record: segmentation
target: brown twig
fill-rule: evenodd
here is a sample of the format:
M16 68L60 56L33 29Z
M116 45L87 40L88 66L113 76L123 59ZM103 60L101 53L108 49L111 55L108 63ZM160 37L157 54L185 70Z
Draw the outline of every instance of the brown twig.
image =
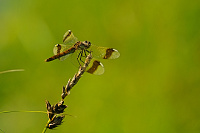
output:
M52 129L56 127L61 124L63 119L64 119L64 115L60 116L57 114L63 114L63 113L65 109L66 107L67 109L67 105L64 105L64 98L70 94L70 90L71 90L73 86L77 84L79 80L82 76L86 70L86 69L88 66L92 58L92 54L90 53L85 60L85 62L83 66L80 66L78 73L76 73L72 79L73 80L69 79L67 85L64 87L63 85L61 97L62 98L60 102L56 103L55 105L51 105L49 102L49 101L46 100L46 104L47 112L49 119L46 126L43 131L43 133L45 133L47 128Z
M72 79L73 80L69 79L67 84L65 88L63 85L62 94L61 96L62 98L63 101L65 97L70 94L70 91L74 85L76 85L79 80L84 73L92 58L92 57L91 53L90 53L85 60L85 62L83 66L80 66L78 73L76 73Z

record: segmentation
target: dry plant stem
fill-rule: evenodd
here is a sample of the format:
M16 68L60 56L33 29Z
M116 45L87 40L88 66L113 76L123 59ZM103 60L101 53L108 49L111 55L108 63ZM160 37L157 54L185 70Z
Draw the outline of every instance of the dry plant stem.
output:
M46 100L47 113L49 118L48 122L46 124L45 128L44 128L42 133L45 133L47 129L47 128L52 129L56 127L61 124L63 119L64 119L65 114L62 113L64 112L65 108L67 108L67 105L64 105L64 98L70 94L70 91L74 85L76 85L79 80L82 76L86 70L86 69L88 66L92 58L92 54L90 53L85 60L84 65L82 66L80 66L78 73L76 73L72 79L73 80L69 79L67 84L65 88L64 86L62 90L62 96L61 94L62 100L54 105L52 105ZM63 116L58 116L58 114L62 114L64 115Z
M76 85L79 80L84 73L92 58L92 57L91 53L90 53L85 60L85 62L83 66L80 66L78 73L76 73L72 79L73 80L69 79L67 84L66 87L63 87L62 94L61 96L62 98L63 101L65 97L70 94L70 91L74 85Z

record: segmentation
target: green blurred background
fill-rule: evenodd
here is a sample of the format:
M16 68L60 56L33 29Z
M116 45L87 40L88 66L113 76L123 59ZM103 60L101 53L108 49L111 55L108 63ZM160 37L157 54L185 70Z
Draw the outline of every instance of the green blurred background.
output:
M105 68L105 74L98 76L85 73L76 86L71 90L71 94L64 100L68 107L65 112L77 117L66 116L63 124L54 130L47 130L47 133L69 132L70 133L140 133L200 133L200 12L200 0L189 1L175 0L147 0L143 1L129 0L81 0L66 1L58 0L54 1L44 0L0 0L0 71L12 69L26 69L22 72L17 72L0 74L0 111L9 110L46 110L45 103L45 99L49 100L52 105L60 100L62 86L77 72L77 68L73 66L69 59L62 62L58 60L48 63L44 62L45 59L53 55L52 50L53 46L57 43L61 43L63 35L67 30L71 29L80 40L88 40L96 45L116 48L121 54L120 58L113 60L101 60ZM38 113L10 113L8 114L0 114L0 129L8 133L38 133L42 131L48 119L47 115Z

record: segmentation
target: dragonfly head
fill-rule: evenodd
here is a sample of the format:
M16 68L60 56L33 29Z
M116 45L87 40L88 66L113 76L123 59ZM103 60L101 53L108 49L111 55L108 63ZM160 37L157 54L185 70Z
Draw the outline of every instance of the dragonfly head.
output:
M91 45L92 44L88 41L85 41L81 43L80 47L83 49L88 49Z

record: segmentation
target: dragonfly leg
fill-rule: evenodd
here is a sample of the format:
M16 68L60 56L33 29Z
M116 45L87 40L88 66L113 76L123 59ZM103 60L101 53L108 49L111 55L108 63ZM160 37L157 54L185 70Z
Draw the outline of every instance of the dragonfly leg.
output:
M81 61L81 59L80 54L82 56L83 51L82 51L80 52L79 53L77 57L77 60L80 66L81 66L80 62L79 61L79 56Z
M85 50L86 52L91 53L92 51Z
M81 54L80 57L80 61L84 63L84 61L82 61L82 57L84 57L83 54L84 50L83 50L79 53Z
M86 50L83 50L83 53L86 54L82 57L87 57Z

